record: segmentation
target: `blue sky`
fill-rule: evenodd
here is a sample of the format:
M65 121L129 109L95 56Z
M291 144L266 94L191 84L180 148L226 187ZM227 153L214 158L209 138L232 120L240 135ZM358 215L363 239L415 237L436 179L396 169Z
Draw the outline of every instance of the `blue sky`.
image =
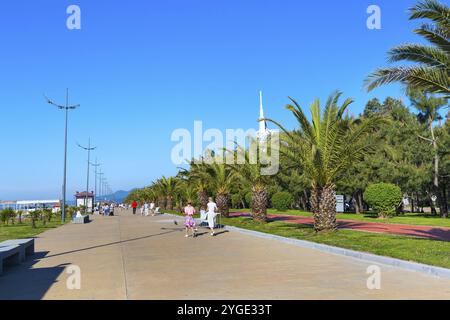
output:
M4 0L0 12L0 94L1 116L0 199L59 198L62 181L64 114L44 102L43 93L63 104L66 87L70 88L70 101L83 106L70 114L68 177L68 199L76 191L85 189L86 154L75 143L87 143L88 136L98 148L93 154L101 162L111 187L116 190L144 186L161 175L175 174L176 168L169 157L174 143L170 141L171 132L178 128L193 129L194 120L202 120L204 128L256 128L258 115L258 91L263 90L266 116L279 120L292 129L295 124L284 107L290 95L306 107L316 96L325 99L334 90L339 89L356 100L350 112L359 114L367 101L373 97L403 97L400 87L395 85L382 88L368 94L363 88L363 80L373 69L386 64L386 51L394 45L419 40L411 31L418 23L408 21L406 10L416 2L407 0L347 0L343 1L253 0L76 1L50 0L31 1ZM380 5L382 12L382 30L366 29L367 8L371 4ZM66 8L72 4L80 5L82 30L66 29Z

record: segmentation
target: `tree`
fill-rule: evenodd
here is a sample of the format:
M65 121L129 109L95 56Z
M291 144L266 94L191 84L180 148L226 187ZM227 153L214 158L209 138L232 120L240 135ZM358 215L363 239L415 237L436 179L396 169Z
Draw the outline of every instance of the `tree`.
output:
M439 163L438 142L433 125L435 121L442 119L438 111L443 107L448 105L446 98L438 97L418 90L413 88L409 88L408 93L413 107L418 110L418 120L426 125L429 129L431 138L420 136L420 138L431 143L433 149L434 175L433 180L434 192L437 196L441 214L444 218L448 217L448 210L445 198L445 190L443 194L439 188Z
M233 176L236 180L240 181L242 186L246 189L250 189L252 194L251 199L251 206L253 219L264 223L267 219L267 209L268 199L267 188L268 176L261 173L262 167L260 161L253 161L251 158L251 152L259 153L261 146L258 140L254 139L249 139L251 147L246 150L240 146L236 146L236 150L232 151L233 155L244 160L243 163L238 163L229 167L233 170Z
M380 218L385 218L390 216L394 214L396 209L400 205L402 198L402 194L401 189L397 186L393 184L385 183L378 183L376 184L372 184L368 186L364 193L364 197L371 207L378 212Z
M409 20L422 19L432 20L430 24L423 24L418 28L413 31L432 44L428 46L421 44L406 44L395 47L388 52L389 62L405 61L409 63L416 63L412 65L381 68L370 74L366 80L366 85L369 91L379 86L395 82L399 82L407 86L433 93L440 93L448 96L450 93L449 69L450 65L450 44L449 40L450 30L450 8L436 0L425 0L420 2L409 10L410 14Z
M383 116L390 120L378 126L373 133L364 137L367 141L373 139L381 142L377 152L364 155L364 160L354 165L337 184L339 191L353 197L356 213L362 212L364 205L363 192L369 184L381 181L396 184L409 196L411 203L417 207L429 199L428 190L431 184L431 166L432 156L428 147L421 140L419 136L427 135L427 128L417 120L417 116L410 111L401 100L388 97L374 109L374 100L368 102L361 118L362 122L366 118L373 116Z
M192 160L190 166L190 170L184 170L184 175L187 176L189 181L194 185L197 195L197 200L201 211L202 210L207 210L208 196L208 177L206 174L206 169L205 165L202 161L198 161Z
M298 122L299 128L291 133L275 120L267 120L276 124L285 134L285 140L282 144L281 152L291 159L304 174L310 179L312 186L310 201L314 219L314 227L316 231L331 231L337 229L336 216L335 184L350 166L362 160L365 154L375 150L376 144L373 140L367 141L362 139L384 121L379 117L371 117L356 125L356 121L344 116L345 110L354 101L348 98L339 107L338 103L341 93L337 92L329 97L322 113L320 102L317 98L310 106L311 118L311 123L297 102L290 98L293 104L289 104L286 108L290 111Z

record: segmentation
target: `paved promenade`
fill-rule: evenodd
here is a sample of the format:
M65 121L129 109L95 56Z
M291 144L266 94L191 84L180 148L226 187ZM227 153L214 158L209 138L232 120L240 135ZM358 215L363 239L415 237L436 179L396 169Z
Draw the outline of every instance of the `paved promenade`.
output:
M381 266L381 290L368 290L366 286L367 275L366 270L370 263L242 234L235 232L223 232L212 238L203 228L197 238L184 238L181 218L178 226L173 223L173 218L168 216L148 217L135 216L122 210L120 216L110 217L95 216L91 223L84 225L68 225L45 232L36 239L36 259L16 267L7 268L0 278L0 299L435 299L450 299L450 280L431 277L386 266ZM78 265L81 271L81 290L68 290L67 285L69 265Z

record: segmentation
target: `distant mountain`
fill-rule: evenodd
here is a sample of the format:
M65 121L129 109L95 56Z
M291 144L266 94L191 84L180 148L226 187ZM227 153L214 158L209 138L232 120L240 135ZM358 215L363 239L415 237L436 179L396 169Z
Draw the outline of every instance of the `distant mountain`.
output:
M98 198L99 200L106 201L112 201L117 202L119 203L124 201L124 200L128 195L130 191L118 190L120 191L117 191L112 194L103 196Z

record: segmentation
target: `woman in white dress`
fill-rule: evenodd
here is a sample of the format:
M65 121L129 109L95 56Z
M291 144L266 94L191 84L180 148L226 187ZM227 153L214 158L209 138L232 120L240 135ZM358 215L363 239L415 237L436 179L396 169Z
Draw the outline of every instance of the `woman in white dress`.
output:
M209 227L211 230L211 236L214 236L215 221L215 217L219 214L221 214L217 212L218 209L216 204L210 196L207 206L207 218Z

